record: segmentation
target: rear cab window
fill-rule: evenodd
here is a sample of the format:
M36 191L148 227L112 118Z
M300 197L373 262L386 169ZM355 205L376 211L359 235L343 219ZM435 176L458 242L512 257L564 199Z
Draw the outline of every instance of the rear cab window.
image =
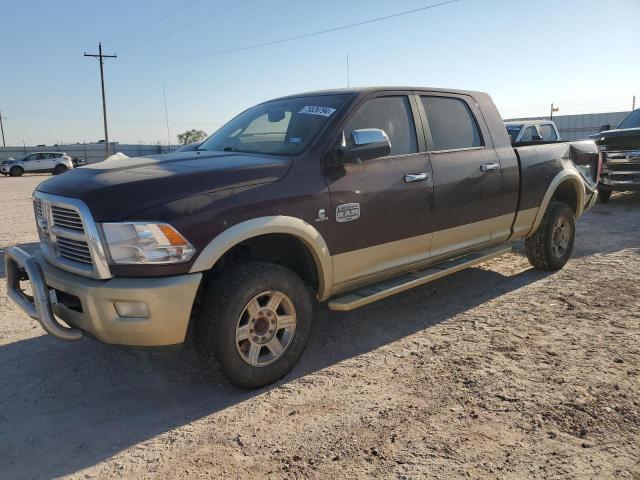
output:
M420 96L425 111L432 139L432 151L465 149L483 147L484 143L476 120L471 110L465 101L459 98L438 96Z
M541 124L543 125L539 125L540 132L543 140L546 141L550 141L557 140L557 136L555 130L552 125L548 124Z

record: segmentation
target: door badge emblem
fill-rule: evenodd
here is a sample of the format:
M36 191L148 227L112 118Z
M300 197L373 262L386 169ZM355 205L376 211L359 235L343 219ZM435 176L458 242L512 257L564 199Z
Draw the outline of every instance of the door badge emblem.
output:
M352 221L358 219L360 216L360 203L348 203L340 205L336 208L336 221L340 223Z

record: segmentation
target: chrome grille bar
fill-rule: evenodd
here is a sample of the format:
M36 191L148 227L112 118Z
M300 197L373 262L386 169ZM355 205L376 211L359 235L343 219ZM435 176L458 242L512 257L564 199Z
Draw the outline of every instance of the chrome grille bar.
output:
M52 195L36 191L34 195L34 207L39 234L42 246L42 252L49 262L63 269L85 276L102 279L111 278L110 272L104 251L96 225L86 205L80 200Z

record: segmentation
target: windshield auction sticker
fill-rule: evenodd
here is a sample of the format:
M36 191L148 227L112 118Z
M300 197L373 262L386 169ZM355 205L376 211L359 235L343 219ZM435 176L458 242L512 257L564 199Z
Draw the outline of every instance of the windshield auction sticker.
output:
M318 115L328 117L333 114L336 110L335 108L319 106L305 106L297 113L304 114Z

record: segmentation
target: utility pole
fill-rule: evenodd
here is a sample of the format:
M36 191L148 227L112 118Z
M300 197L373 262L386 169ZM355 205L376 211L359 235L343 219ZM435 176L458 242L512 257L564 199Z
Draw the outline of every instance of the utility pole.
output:
M3 147L6 147L4 132L3 123L3 119L1 111L0 112L0 130L2 134L2 137Z
M550 116L550 120L553 120L553 113L559 111L559 107L554 107L554 105L555 104L551 103Z
M636 96L634 95L632 99L632 111L636 110L635 109L636 103Z
M104 58L117 58L117 55L103 55L102 52L101 41L99 44L99 54L90 54L84 53L84 56L89 57L94 57L99 59L100 66L101 86L102 92L103 114L104 125L105 141L105 149L106 157L110 156L110 150L108 133L107 120L106 102L105 95L104 78L103 67Z

